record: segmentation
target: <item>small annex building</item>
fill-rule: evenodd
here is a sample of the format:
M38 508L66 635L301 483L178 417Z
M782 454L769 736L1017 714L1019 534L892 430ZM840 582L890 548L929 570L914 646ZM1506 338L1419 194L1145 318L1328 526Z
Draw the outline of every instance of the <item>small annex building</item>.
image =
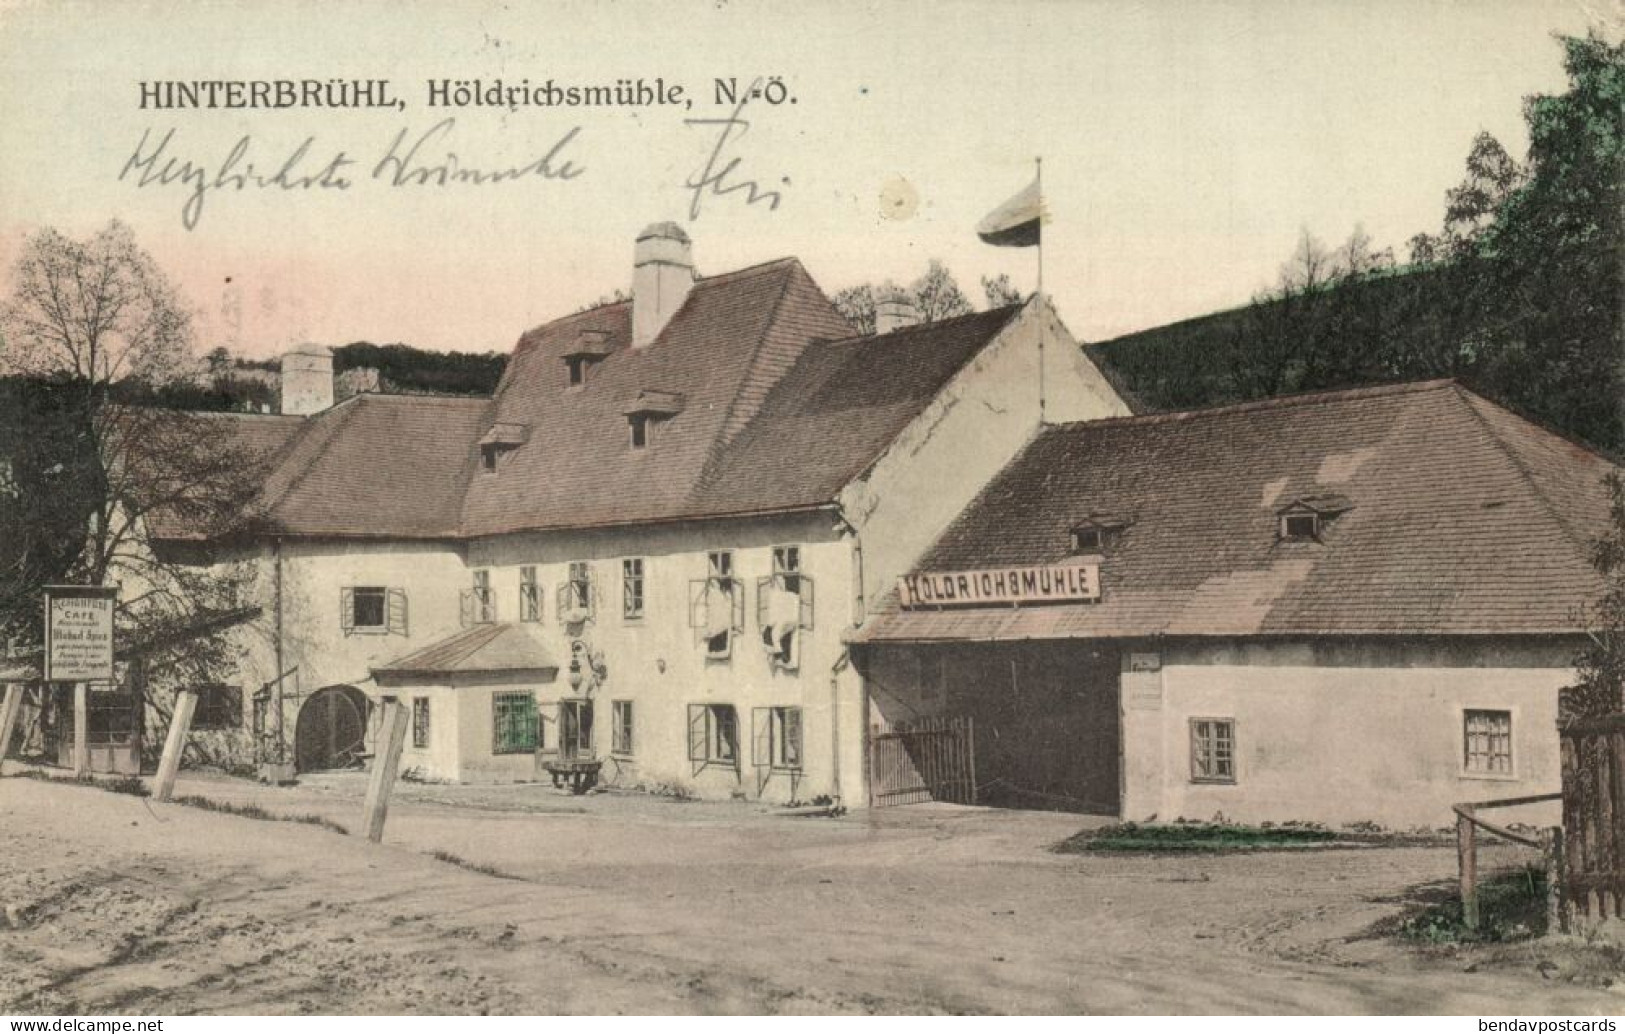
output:
M1048 426L968 507L852 639L876 731L960 715L974 723L975 772L982 802L1092 810L1134 820L1229 819L1441 826L1453 802L1549 793L1559 788L1558 705L1582 636L1580 608L1600 590L1588 547L1606 521L1608 460L1447 380L1288 398L1193 412Z

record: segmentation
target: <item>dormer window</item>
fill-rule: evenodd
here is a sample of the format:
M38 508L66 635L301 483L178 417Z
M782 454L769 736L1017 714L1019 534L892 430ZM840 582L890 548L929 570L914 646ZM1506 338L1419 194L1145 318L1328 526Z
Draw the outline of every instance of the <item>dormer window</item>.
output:
M1073 555L1102 555L1120 531L1130 523L1126 518L1102 514L1092 514L1073 526L1070 532L1070 547Z
M681 394L665 391L641 390L634 402L623 411L628 421L630 447L635 450L647 448L655 433L655 425L671 419L682 411L684 400Z
M529 433L528 425L500 422L493 425L480 439L481 466L483 473L492 474L496 472L507 455L528 441Z
M1280 514L1279 537L1283 540L1318 540L1320 536L1320 516L1313 511L1291 511Z
M611 353L607 333L603 331L589 330L581 332L575 345L563 357L566 366L568 386L572 388L579 388L585 384L591 367L605 358Z
M1353 503L1345 496L1334 494L1323 494L1296 498L1277 511L1279 541L1321 541L1328 524L1345 512L1353 508Z

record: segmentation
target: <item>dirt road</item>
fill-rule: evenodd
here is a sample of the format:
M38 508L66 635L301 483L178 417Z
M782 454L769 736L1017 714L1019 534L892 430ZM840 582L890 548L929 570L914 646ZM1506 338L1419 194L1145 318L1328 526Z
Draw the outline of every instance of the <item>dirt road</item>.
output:
M678 804L651 798L561 798L542 788L408 788L392 812L384 846L306 825L245 819L90 789L0 778L0 969L0 1013L740 1013L1141 1013L1145 1012L1426 1013L1620 1013L1625 995L1547 981L1539 972L1466 972L1462 962L1423 957L1361 932L1395 911L1406 888L1451 877L1455 860L1447 848L1388 848L1194 858L1121 858L1050 854L1045 848L1080 828L1079 817L918 806L835 820L783 818L742 805ZM275 812L320 814L356 826L358 779L283 790L191 779L179 791L260 803ZM433 851L451 852L468 865L434 859Z

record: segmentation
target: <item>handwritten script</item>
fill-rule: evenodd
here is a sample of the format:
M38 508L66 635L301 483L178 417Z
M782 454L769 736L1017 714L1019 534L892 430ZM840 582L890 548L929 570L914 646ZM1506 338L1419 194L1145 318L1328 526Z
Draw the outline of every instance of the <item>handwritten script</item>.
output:
M701 214L703 198L722 197L744 191L743 199L746 204L767 203L770 210L777 210L782 200L780 191L762 189L757 180L733 179L742 161L741 157L727 155L728 146L747 132L751 123L741 117L744 108L752 96L760 96L764 80L758 77L740 98L731 115L724 118L691 118L683 120L689 126L716 126L720 128L703 169L684 184L690 192L689 221L697 220Z
M186 192L180 216L187 230L196 229L208 201L215 193L248 191L347 191L360 182L372 182L393 188L412 187L490 186L527 181L572 182L587 170L573 157L582 131L578 125L567 130L531 160L517 165L488 165L465 158L454 147L455 118L445 118L420 134L403 127L377 157L354 156L342 149L322 148L312 134L286 154L261 155L265 147L245 134L217 161L182 155L176 129L145 130L120 172L119 181L130 181L138 188L177 188Z

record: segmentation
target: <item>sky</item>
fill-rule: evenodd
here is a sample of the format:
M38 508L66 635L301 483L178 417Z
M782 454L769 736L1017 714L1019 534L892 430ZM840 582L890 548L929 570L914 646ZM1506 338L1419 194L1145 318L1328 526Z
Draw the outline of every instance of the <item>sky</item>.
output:
M1521 99L1565 88L1556 32L1581 34L1592 24L1617 37L1621 6L1599 0L1088 2L956 0L868 2L613 0L535 2L0 2L0 289L10 292L11 268L28 234L47 226L85 237L114 217L127 223L196 310L201 348L220 344L263 358L304 342L397 341L448 351L507 351L525 329L630 287L633 239L650 222L676 220L689 232L702 275L795 255L828 293L859 282L908 281L941 258L978 303L980 277L1006 273L1025 291L1035 287L1037 252L982 245L976 222L1031 181L1041 155L1046 208L1043 284L1076 337L1093 341L1241 304L1271 283L1303 229L1335 246L1359 225L1379 244L1399 249L1415 233L1435 230L1475 134L1488 130L1520 157L1527 146ZM142 109L143 81L388 79L391 108ZM431 82L598 85L639 78L682 86L691 107L431 107ZM530 175L499 183L395 184L396 172L444 164L453 153L463 169L523 168L551 155L552 178ZM150 182L169 158L226 179L187 217L188 184ZM342 180L347 186L231 186L249 163L266 180L303 148L287 179ZM717 99L716 80L783 84L741 107Z

